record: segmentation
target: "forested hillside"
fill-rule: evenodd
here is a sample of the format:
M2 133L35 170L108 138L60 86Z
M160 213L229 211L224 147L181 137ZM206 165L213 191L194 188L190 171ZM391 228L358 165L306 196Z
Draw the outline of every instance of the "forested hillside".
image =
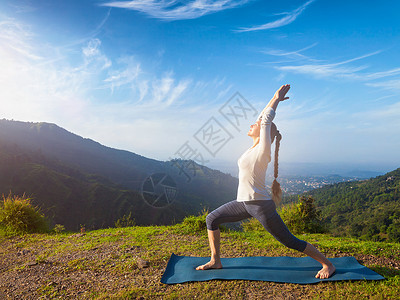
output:
M185 215L183 210L166 208L162 210L156 209L146 205L138 191L127 190L105 178L98 175L90 175L48 159L37 153L22 152L15 146L10 148L1 144L0 149L0 194L6 195L10 193L32 197L33 203L39 207L52 224L61 224L70 230L77 230L84 225L87 229L94 228L103 228L114 225L115 221L125 215L132 214L138 224L170 223L173 217L180 219Z
M313 196L316 204L322 212L325 223L332 234L356 236L368 239L377 240L400 241L400 168L381 176L366 180L334 184L310 191L304 194Z

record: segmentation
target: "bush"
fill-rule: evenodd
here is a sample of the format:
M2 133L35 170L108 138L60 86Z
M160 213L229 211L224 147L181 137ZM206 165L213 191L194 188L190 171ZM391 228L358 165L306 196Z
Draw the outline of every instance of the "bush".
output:
M281 207L281 209L279 213L282 219L286 225L293 234L298 234L303 232L304 225L301 223L303 223L298 203L291 203Z
M44 232L48 231L48 226L44 215L40 213L39 208L31 204L31 199L25 197L25 195L21 197L17 196L11 196L11 194L6 197L3 195L3 200L0 204L0 226L4 227L8 231L19 233L37 233Z
M64 231L65 231L65 226L61 224L56 224L53 229L54 232L58 234L59 234Z
M207 210L203 209L199 216L193 216L193 215L185 217L182 223L182 228L185 232L186 233L197 233L201 232L203 233L207 230L206 223L206 218L208 214Z
M281 217L291 232L295 234L304 233L321 233L325 231L322 225L322 220L319 212L316 208L314 203L314 199L310 196L299 196L299 202L290 204L282 207L280 213Z
M120 218L115 222L114 226L117 228L128 227L132 227L136 225L134 218L132 218L131 213L130 211L129 215L125 215L121 218Z

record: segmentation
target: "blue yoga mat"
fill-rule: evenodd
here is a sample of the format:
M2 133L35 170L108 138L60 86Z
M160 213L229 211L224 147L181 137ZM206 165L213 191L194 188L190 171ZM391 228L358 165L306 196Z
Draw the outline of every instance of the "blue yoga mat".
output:
M228 280L247 280L268 281L286 283L309 284L325 281L356 280L381 280L385 278L373 271L362 265L353 257L341 257L328 259L336 266L336 271L333 276L327 279L318 279L314 277L321 268L321 264L309 257L251 257L229 258L221 258L223 269L195 270L197 266L207 263L211 257L203 257L181 256L172 254L160 282L167 284L173 284L194 281L206 281L215 279Z

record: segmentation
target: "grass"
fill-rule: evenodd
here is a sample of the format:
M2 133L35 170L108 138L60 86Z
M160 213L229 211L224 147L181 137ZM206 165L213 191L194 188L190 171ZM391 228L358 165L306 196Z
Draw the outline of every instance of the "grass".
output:
M87 232L83 235L65 232L48 234L0 235L0 266L4 262L10 262L0 273L0 282L6 282L8 278L24 278L28 281L31 291L27 291L26 285L21 285L12 293L13 297L22 298L29 296L49 298L110 299L252 299L271 298L298 299L317 299L322 298L351 299L397 299L400 286L400 271L391 264L400 261L400 244L364 241L353 238L334 237L326 234L307 234L298 236L314 244L329 257L351 255L363 260L363 264L384 276L387 280L379 281L329 282L312 285L280 284L270 282L248 281L224 281L220 280L169 285L160 284L161 276L172 252L178 255L209 256L209 250L206 230L193 233L182 229L182 223L172 226L127 227L97 230ZM239 232L224 230L221 234L221 249L223 257L257 256L301 256L302 254L284 247L266 232L258 231ZM138 258L150 261L150 267L143 269L137 267ZM35 261L39 264L32 267L26 267L26 262ZM5 293L4 286L0 283L0 294ZM16 255L23 250L27 251L25 255Z

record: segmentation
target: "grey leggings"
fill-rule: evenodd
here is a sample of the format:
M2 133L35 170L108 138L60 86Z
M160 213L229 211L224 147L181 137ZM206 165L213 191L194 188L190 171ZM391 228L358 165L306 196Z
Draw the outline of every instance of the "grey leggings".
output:
M230 222L234 222L253 217L260 221L264 228L280 242L290 248L303 252L307 246L306 242L295 237L288 229L277 212L276 211L276 207L274 201L270 200L256 200L240 202L235 200L221 206L207 215L206 219L207 229L212 230L217 230L220 224Z

